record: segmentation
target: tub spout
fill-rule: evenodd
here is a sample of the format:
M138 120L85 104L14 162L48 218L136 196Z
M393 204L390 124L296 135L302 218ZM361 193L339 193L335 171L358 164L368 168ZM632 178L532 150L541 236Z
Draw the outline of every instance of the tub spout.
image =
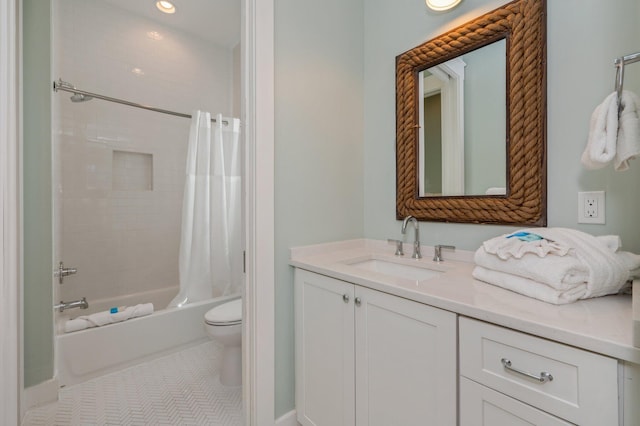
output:
M82 299L70 302L66 302L60 301L60 303L56 305L54 305L54 309L56 309L60 312L62 312L68 309L77 308L84 309L88 309L89 305L85 297L82 298Z

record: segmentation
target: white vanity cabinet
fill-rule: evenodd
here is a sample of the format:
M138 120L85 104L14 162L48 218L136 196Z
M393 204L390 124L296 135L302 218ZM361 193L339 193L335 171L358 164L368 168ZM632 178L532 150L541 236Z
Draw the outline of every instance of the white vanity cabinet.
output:
M404 425L436 425L441 426L456 425L457 341L457 325L456 314L318 274L295 268L295 281L296 405L298 420L302 425L332 426L347 425Z
M472 319L459 317L460 400L460 426L509 426L521 424L546 425L580 424L584 426L619 425L619 409L618 360L530 335Z

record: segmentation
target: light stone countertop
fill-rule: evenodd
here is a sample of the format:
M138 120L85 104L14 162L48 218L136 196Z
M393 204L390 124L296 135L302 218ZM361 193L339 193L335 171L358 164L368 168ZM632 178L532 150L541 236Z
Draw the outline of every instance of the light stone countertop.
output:
M290 262L292 266L412 300L459 314L630 362L640 364L640 348L634 347L632 300L630 295L614 295L584 300L564 305L553 305L473 279L471 273L474 267L473 252L442 250L444 261L440 263L432 262L433 247L422 246L423 259L411 259L412 244L404 244L405 257L394 256L395 245L384 241L361 239L292 248ZM350 266L348 262L357 259L364 259L368 256L445 271L438 276L422 281L408 280Z

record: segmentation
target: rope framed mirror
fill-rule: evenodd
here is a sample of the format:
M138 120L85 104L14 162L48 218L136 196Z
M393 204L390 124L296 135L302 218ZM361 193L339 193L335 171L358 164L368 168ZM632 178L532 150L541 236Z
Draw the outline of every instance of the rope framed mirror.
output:
M546 5L545 0L516 0L420 45L396 57L396 213L398 220L410 215L420 220L429 221L546 226ZM505 157L506 167L504 188L496 194L489 192L478 195L425 195L420 189L419 162L420 105L423 97L419 92L421 72L503 39L506 41L506 102Z

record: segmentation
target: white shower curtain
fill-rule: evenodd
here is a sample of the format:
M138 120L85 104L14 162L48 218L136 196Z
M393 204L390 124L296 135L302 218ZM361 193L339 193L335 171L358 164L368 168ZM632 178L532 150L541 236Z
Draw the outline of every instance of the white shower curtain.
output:
M239 137L239 120L216 115L216 123L211 123L211 116L209 112L194 111L192 120L189 139L182 213L182 231L179 255L179 270L180 292L170 303L169 308L217 297L241 292L242 267L241 220L241 175Z

